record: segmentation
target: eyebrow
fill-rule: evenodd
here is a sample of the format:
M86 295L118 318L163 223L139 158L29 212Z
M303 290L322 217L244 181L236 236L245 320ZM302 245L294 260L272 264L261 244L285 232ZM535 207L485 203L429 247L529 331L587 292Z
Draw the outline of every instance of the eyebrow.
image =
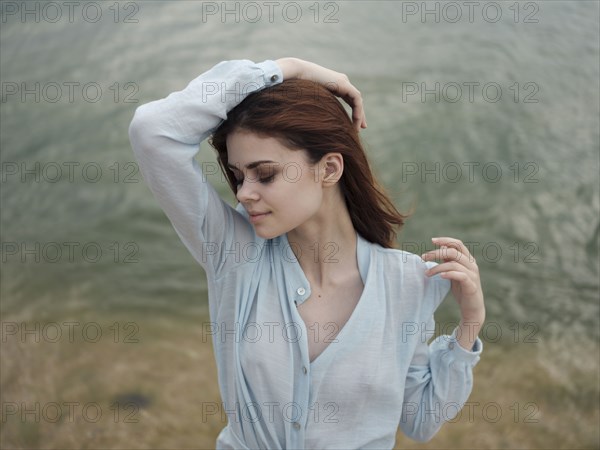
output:
M260 165L268 163L277 163L276 161L266 160L258 160L260 161L255 161L246 165L246 169L253 169L259 166ZM228 164L228 167L232 169L239 170L237 167L231 164Z

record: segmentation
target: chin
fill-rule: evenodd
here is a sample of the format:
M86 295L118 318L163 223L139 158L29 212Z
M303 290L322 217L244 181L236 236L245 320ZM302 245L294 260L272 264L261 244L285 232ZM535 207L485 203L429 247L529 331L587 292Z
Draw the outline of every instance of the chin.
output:
M272 239L277 237L281 235L280 234L266 233L256 231L256 235L264 239Z
M260 227L256 228L255 226L254 230L256 235L264 239L272 239L280 236L285 233L284 232L278 231L272 232L274 231L265 230L261 230Z

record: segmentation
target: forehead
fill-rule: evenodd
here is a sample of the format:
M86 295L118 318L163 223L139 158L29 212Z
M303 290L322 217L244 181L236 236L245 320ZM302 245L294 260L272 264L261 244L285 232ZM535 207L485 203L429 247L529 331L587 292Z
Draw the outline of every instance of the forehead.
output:
M303 151L289 149L276 138L259 135L249 131L243 130L230 133L227 138L227 143L228 163L242 169L248 164L260 160L271 160L284 164L287 162L292 162L304 163L305 160Z

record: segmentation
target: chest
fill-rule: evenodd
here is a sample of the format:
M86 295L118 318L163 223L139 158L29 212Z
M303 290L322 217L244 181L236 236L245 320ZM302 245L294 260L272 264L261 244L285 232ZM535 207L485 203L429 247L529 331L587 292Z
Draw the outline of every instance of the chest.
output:
M349 282L336 289L311 289L311 295L304 302L297 306L298 311L306 326L310 362L314 361L329 345L336 345L336 337L348 321L355 309L361 297L364 287L360 274L357 273Z

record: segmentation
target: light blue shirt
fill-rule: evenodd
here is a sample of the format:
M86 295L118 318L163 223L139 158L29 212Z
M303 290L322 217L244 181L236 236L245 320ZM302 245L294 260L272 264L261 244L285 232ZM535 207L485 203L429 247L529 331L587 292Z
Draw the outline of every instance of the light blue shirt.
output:
M428 343L435 332L433 313L449 291L450 281L437 276L425 277L424 271L438 263L424 261L415 254L370 243L357 233L357 261L364 289L356 308L337 336L313 362L309 362L308 339L315 338L314 331L300 316L297 307L311 295L311 287L284 234L267 240L257 236L241 203L234 208L221 199L194 159L201 143L248 93L280 83L284 76L275 61L254 62L241 60L221 62L189 83L187 88L137 108L128 132L143 177L187 248L207 273L210 322L202 324L204 331L212 336L222 402L215 414L226 415L228 423L217 438L217 449L245 449L249 448L288 449L315 448L324 449L393 448L398 427L415 440L429 440L447 420L452 419L467 401L472 388L472 371L483 348L478 337L471 352L461 347L456 340L457 329Z

